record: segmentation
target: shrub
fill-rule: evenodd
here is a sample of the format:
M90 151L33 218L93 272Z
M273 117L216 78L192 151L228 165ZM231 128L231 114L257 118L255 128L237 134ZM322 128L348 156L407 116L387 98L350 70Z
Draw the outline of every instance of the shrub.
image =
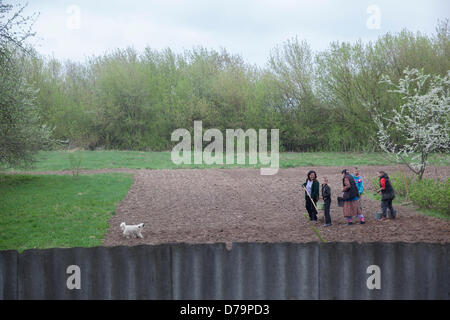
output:
M79 171L81 167L82 159L82 154L78 152L79 153L75 152L73 153L69 153L69 156L68 156L70 164L70 167L72 171L72 175L74 179L77 179L79 174Z
M410 198L414 204L415 204L420 208L430 209L444 214L450 216L450 179L448 179L444 182L439 179L428 179L424 178L421 180L416 180L413 185L410 192Z
M402 172L394 172L390 179L396 194L397 195L403 197L409 198L410 196L411 188L413 185L413 177L410 175L406 175Z

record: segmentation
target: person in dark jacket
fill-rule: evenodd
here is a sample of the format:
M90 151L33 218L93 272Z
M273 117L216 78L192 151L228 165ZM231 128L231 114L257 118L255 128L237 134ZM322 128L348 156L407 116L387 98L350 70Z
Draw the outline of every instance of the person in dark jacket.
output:
M365 220L358 202L359 197L359 193L354 179L349 173L347 169L345 169L341 172L343 179L343 190L342 188L344 204L343 210L344 216L347 220L347 225L349 226L353 224L352 217L357 216L360 220L360 224L364 224Z
M315 171L311 170L312 171L309 171L307 175L307 179L303 186L307 191L305 191L305 195L306 209L308 213L310 220L310 221L314 221L317 222L317 211L315 207L315 205L319 199L319 183L317 180L317 175ZM314 202L314 205L311 199L311 197ZM308 195L309 192L309 197Z
M379 178L380 189L377 190L377 194L381 192L382 197L381 201L382 215L382 219L387 218L387 208L390 212L390 218L394 220L396 216L396 212L392 206L392 202L395 197L395 192L388 175L383 171L379 171L377 174Z
M324 208L325 224L322 226L326 227L331 226L330 206L331 204L331 189L329 185L328 184L328 178L324 176L324 182L322 185L321 190L322 194L322 198L324 202Z

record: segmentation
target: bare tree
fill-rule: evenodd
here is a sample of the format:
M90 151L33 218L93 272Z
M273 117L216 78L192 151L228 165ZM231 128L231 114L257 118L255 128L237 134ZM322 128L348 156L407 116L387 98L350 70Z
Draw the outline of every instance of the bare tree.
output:
M0 53L5 55L5 48L9 46L17 47L24 51L28 52L25 44L27 39L34 37L36 33L33 30L33 26L39 14L39 12L29 16L24 15L24 11L28 4L21 5L19 4L15 6L11 4L8 4L1 0L0 1Z

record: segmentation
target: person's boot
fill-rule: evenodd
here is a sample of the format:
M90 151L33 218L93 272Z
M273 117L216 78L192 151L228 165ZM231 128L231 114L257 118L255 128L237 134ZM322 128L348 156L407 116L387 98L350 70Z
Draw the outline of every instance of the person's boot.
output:
M390 213L390 217L391 219L395 219L396 217L396 211L395 210L391 212Z

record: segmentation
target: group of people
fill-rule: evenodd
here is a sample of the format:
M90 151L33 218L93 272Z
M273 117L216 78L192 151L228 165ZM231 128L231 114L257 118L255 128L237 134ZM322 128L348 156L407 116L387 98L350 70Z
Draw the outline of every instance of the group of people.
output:
M347 169L342 170L342 197L338 197L338 202L343 202L343 214L346 219L348 225L352 225L355 215L359 220L360 224L364 224L365 220L362 209L361 197L364 191L364 183L357 167L355 167L352 175ZM317 213L317 202L321 197L323 201L325 222L324 227L332 226L330 213L331 201L331 189L328 183L328 177L323 177L323 183L320 188L316 172L312 170L308 172L306 182L302 185L305 192L306 209L308 213L310 221L318 222ZM392 201L395 197L395 193L388 176L384 171L379 171L377 174L379 178L379 182L380 188L376 191L382 195L381 206L382 211L380 220L387 219L387 210L389 209L391 219L395 219L396 213L392 205Z

